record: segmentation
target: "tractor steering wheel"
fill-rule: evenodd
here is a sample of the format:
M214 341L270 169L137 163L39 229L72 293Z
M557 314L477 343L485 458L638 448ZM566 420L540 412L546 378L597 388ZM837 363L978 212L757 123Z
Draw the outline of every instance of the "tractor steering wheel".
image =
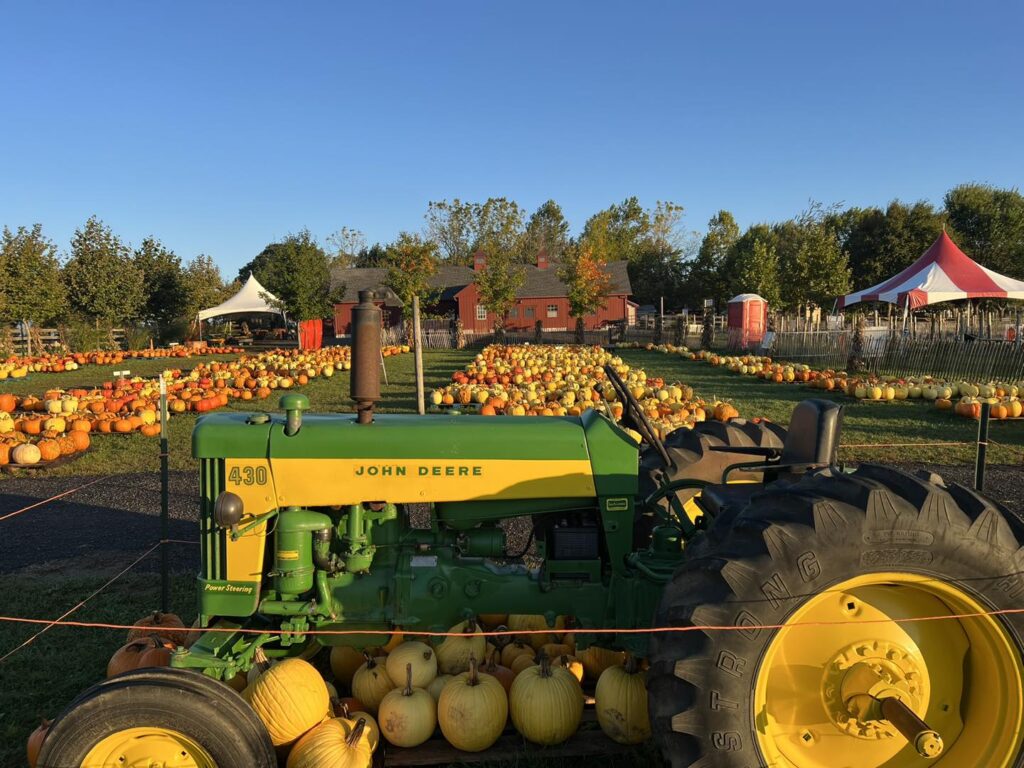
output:
M636 399L611 365L605 365L604 370L613 387L624 405L624 417L628 417L645 442L654 447L661 457L666 467L671 467L673 464L662 442Z

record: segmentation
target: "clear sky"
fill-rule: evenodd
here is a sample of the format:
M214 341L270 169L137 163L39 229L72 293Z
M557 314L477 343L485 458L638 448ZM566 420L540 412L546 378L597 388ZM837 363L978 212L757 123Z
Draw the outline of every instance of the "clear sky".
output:
M0 226L38 223L63 248L86 217L95 213L132 244L153 233L184 258L209 252L228 277L268 242L305 226L321 238L343 226L360 228L371 242L421 228L428 200L509 196L530 210L549 197L559 201L576 232L591 213L634 194L647 206L662 198L685 205L687 228L700 230L719 207L733 211L741 225L790 217L813 200L862 205L923 198L938 202L949 186L969 180L1016 187L1024 181L1024 4L971 2L585 2L179 2L8 2L0 17Z

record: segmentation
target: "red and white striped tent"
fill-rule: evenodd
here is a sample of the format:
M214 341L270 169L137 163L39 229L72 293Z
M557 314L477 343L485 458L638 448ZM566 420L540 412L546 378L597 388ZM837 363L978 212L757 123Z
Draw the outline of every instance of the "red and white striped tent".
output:
M879 284L839 298L839 307L843 308L857 303L873 301L892 303L912 310L936 303L959 300L991 298L1024 300L1024 282L997 273L978 264L960 250L944 231L918 260L895 276Z

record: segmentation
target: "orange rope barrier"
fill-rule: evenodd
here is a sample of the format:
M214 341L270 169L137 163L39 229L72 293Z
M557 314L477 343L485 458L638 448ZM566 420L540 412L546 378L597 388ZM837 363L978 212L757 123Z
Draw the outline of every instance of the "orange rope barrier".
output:
M21 514L30 510L72 494L78 491L109 478L103 477L99 477L85 484L43 500L37 502L18 510L6 514L0 517L0 522Z
M971 613L913 617L855 620L796 622L785 624L717 625L699 625L678 627L624 628L569 628L561 631L582 634L661 634L677 632L750 631L791 629L800 628L884 624L902 624L946 620L958 620L1024 614L1024 607ZM352 635L366 636L396 633L412 637L507 637L523 635L547 635L556 630L549 628L538 630L500 630L473 632L446 632L403 630L360 630L352 629L330 630L309 630L300 634L312 636ZM135 625L72 621L36 619L0 616L0 622L13 623L40 624L81 628L119 630L132 630ZM207 632L280 635L297 633L278 630L215 627L203 629Z
M74 626L75 622L64 622L65 618L78 610L128 572L149 555L158 549L160 545L156 543L121 571L55 620L50 621L46 620L24 619L20 623L33 624L46 624L43 628L20 644L3 655L0 659L0 665L8 658L31 643L54 626Z

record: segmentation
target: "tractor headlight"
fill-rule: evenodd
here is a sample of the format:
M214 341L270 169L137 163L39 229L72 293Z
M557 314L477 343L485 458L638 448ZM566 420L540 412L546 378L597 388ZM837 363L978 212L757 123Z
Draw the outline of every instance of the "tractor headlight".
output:
M225 491L219 494L215 502L214 511L214 520L218 526L225 529L229 529L238 524L244 513L242 498L232 492Z

